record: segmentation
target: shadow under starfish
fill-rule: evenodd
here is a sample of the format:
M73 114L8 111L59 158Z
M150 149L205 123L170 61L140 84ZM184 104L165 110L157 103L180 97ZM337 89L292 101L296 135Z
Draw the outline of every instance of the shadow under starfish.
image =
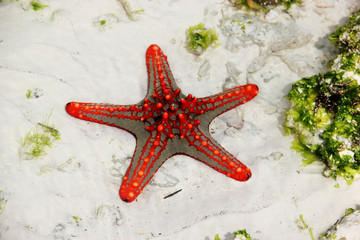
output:
M157 45L151 45L146 51L146 62L148 74L148 91L145 99L134 105L121 105L98 103L89 103L71 102L66 105L66 111L72 116L80 119L108 125L123 129L133 134L136 138L136 148L130 165L123 179L119 192L120 198L126 202L131 202L141 193L143 189L163 163L172 156L178 154L184 154L199 160L221 173L238 181L247 181L251 176L251 171L213 139L209 132L209 124L217 116L229 110L254 98L258 93L258 87L253 84L249 84L233 88L214 95L202 98L197 98L190 95L184 96L176 84L167 61L167 57Z

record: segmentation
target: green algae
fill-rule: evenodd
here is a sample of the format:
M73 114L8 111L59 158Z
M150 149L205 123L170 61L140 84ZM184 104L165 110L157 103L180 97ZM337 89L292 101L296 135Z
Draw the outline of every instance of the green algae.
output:
M309 226L305 221L303 217L303 215L302 213L297 221L296 221L298 228L303 229L308 229L309 231L310 236L312 240L315 240L314 235L312 230L313 229L309 227Z
M244 8L251 10L260 11L262 10L266 12L269 11L268 7L280 5L284 6L287 10L289 10L293 4L301 4L303 0L229 0L233 6L239 9Z
M256 240L250 236L247 232L246 229L241 229L243 230L238 230L235 232L233 232L233 240L237 239L246 240ZM218 234L216 234L214 240L221 240L221 239Z
M327 72L304 78L294 83L286 97L290 103L290 107L285 115L284 128L286 135L292 134L296 135L291 148L300 153L303 157L303 164L306 165L319 161L325 164L324 175L335 179L339 176L344 178L348 184L352 183L360 172L360 87L357 80L360 79L360 54L356 47L359 41L358 38L346 38L341 36L349 29L353 30L358 29L355 35L360 36L360 12L350 17L350 22L339 28L330 37L330 41L339 48L339 55L334 59L329 62L329 71Z
M38 123L35 128L31 129L22 139L20 143L20 147L19 152L21 158L26 160L30 160L38 158L42 156L46 155L46 149L51 148L56 140L60 140L60 133L49 120L51 116L51 114L45 116L43 123Z
M32 7L34 11L38 11L44 8L49 7L48 5L45 5L39 2L39 1L34 0L30 2L30 4Z
M192 52L197 55L199 55L205 51L208 47L212 46L216 47L220 45L221 44L217 42L218 40L218 36L214 28L210 29L206 28L204 23L200 23L198 24L190 27L187 31L187 48Z
M137 21L139 17L139 15L143 13L144 11L144 9L137 9L135 10L132 8L127 0L118 0L122 6L125 11L126 14L128 18L132 21Z
M27 88L26 98L29 98L27 99L31 98L32 94L32 90L28 89Z

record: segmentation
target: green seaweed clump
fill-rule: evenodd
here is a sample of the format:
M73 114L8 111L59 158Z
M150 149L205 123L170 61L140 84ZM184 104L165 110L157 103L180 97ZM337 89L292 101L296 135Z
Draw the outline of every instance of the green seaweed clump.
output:
M272 6L283 5L287 10L290 9L293 4L301 4L303 0L229 0L233 6L239 9L243 8L244 7L251 10L260 10L269 11L267 7Z
M334 45L338 47L339 51L342 53L355 53L360 54L360 12L358 13L353 15L349 17L350 21L346 24L343 26L338 28L334 33L330 35L330 40Z
M290 103L290 107L285 115L284 129L286 134L295 134L295 139L291 148L302 154L303 158L303 162L305 166L317 161L321 161L325 164L324 175L336 179L337 176L343 177L350 185L354 180L356 175L360 173L360 88L359 84L360 78L360 74L359 67L360 57L357 51L351 52L342 52L333 60L329 62L330 66L329 72L308 77L300 80L293 84L291 89L286 96Z
M204 23L200 23L197 25L192 26L188 29L187 34L187 46L190 51L197 55L201 55L209 46L213 46L216 47L220 45L221 44L217 42L218 40L218 36L214 28L210 29L206 28Z
M43 123L38 123L35 129L31 129L25 136L21 141L19 152L21 158L27 160L31 160L37 158L41 156L46 155L46 151L45 151L47 147L52 147L55 140L60 140L60 133L53 125L48 122L51 115L46 116Z
M247 233L245 229L241 230L239 230L233 233L234 237L233 236L233 240L254 240L256 239L251 238L251 236ZM221 240L221 239L218 234L215 236L215 240Z
M30 4L32 7L34 11L38 11L46 7L50 7L47 5L45 5L35 0L32 0L30 3Z

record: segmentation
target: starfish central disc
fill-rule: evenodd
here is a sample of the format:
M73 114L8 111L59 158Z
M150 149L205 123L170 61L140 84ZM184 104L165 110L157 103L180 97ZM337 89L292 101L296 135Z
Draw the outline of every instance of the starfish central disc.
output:
M200 120L193 119L196 114L193 109L188 107L187 103L188 103L197 99L190 96L186 99L182 98L180 100L179 95L180 91L175 91L173 95L167 94L163 99L157 95L152 96L155 101L151 101L146 98L144 106L145 111L144 115L141 120L150 124L146 129L151 132L156 131L165 135L169 138L176 136L183 138L190 135L194 127L198 126L200 124Z
M97 103L87 103L71 102L66 105L66 110L71 116L85 120L108 125L126 130L136 136L136 148L130 165L123 179L119 192L120 198L126 202L131 202L140 194L156 172L167 159L176 154L184 154L201 161L221 173L238 181L247 181L250 177L252 171L226 150L212 138L209 132L209 124L217 116L229 110L254 98L258 93L258 87L252 84L236 87L214 95L202 98L197 98L190 95L184 96L176 84L165 55L157 45L151 45L146 52L146 62L148 73L148 92L145 99L135 105L121 105Z

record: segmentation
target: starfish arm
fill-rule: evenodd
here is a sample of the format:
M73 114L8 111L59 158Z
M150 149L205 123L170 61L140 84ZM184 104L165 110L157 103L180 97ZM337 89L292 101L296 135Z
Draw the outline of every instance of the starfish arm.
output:
M188 148L184 151L182 153L197 159L221 173L225 174L225 175L238 181L247 181L251 176L251 170L247 167L231 154L227 151L210 136L208 136L201 131L200 129L196 128L191 135L186 137L187 141L189 142L190 148Z
M133 133L135 133L140 129L139 124L145 124L140 121L143 114L142 110L143 106L139 104L135 105L118 105L98 103L87 103L71 102L66 105L66 109L67 113L76 118L84 120L121 128Z
M176 84L172 73L167 60L167 56L163 54L161 48L154 44L147 49L146 56L146 62L148 73L148 99L152 96L156 98L161 98L161 99L165 98L169 101L172 97L175 102L175 98L180 92L180 90Z
M229 110L247 102L255 97L258 93L258 87L253 84L248 84L241 86L232 88L225 91L211 96L198 99L190 95L185 99L181 99L182 107L183 109L188 111L199 115L198 119L202 120L205 116L206 120L210 123L212 119L221 114ZM208 113L205 115L201 114Z
M137 145L130 165L123 179L119 192L120 197L123 201L128 202L135 200L160 167L171 154L168 150L164 150L168 142L167 139L168 139L163 133L159 132L153 131L151 137L149 132L149 138L137 139Z

